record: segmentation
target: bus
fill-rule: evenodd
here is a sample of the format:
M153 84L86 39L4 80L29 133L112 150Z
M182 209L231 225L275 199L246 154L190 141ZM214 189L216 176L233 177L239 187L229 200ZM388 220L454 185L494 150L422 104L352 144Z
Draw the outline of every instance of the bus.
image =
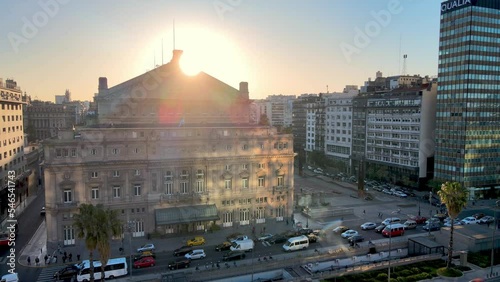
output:
M128 268L126 258L114 258L110 259L105 267L105 279L112 279L117 277L124 276L128 274ZM77 282L86 282L90 281L90 264L89 260L85 260L77 266L81 269L77 275ZM100 261L93 261L94 269L94 277L96 281L101 280L101 265L102 265Z

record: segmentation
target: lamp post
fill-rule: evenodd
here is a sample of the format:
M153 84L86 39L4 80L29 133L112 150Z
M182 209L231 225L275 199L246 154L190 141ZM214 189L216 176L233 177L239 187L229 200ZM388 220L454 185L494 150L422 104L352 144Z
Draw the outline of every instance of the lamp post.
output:
M132 227L135 226L135 221L128 221L128 225L129 237L129 247L130 251L129 256L130 272L130 276L132 276L133 267L132 260L132 244L131 240L132 236Z
M389 253L388 258L389 262L388 267L388 282L392 281L391 280L391 251L392 245L391 247L392 237L392 232L389 232Z
M491 258L490 274L490 278L493 274L494 256L495 242L495 235L497 227L496 206L494 210L494 221L492 241ZM498 203L497 201L497 205L498 207Z
M429 215L430 215L428 220L428 224L429 236L430 238L431 232L431 226L432 210L432 194L433 194L431 190L429 193L429 202L430 206Z

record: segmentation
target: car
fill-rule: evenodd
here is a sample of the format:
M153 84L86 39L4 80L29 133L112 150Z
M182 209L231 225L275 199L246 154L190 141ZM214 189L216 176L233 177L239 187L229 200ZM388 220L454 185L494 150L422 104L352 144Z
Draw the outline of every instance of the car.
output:
M451 220L446 222L445 222L443 226L448 227L452 226L451 225ZM461 221L455 221L454 219L453 224L454 226L461 225L462 225Z
M371 230L376 228L377 226L377 224L373 222L367 222L365 223L364 223L360 226L362 230Z
M225 261L237 260L244 259L246 255L245 254L243 251L231 251L223 255L223 257L222 260Z
M354 230L350 229L351 230L348 230L342 233L341 236L341 237L346 239L352 236L357 235L358 235L358 232Z
M303 235L307 235L306 236L313 233L313 230L309 228L303 228L301 229L297 232L297 236Z
M433 218L435 217L431 218L425 221L425 224L433 223L438 224L440 224L441 221L437 218Z
M141 259L145 257L151 257L156 258L156 256L154 252L150 251L143 251L145 252L141 252L134 255L134 261L140 260Z
M461 220L461 222L463 225L476 224L480 221L479 220L472 216L468 217L467 217Z
M249 237L245 235L240 235L236 237L235 237L230 240L230 242L241 241L250 239L249 238Z
M69 265L55 272L53 275L54 280L70 280L75 276L77 275L80 270L77 266L73 265Z
M278 244L286 242L288 239L289 238L283 235L276 235L274 236L268 240L269 243L274 244Z
M482 217L479 221L479 223L484 224L493 223L495 220L496 219L492 216L486 216Z
M40 211L40 215L45 216L46 212L46 210L44 206L43 206Z
M174 270L183 268L187 268L190 266L191 260L185 258L181 258L174 261L172 261L168 264L168 268L171 270Z
M261 236L256 239L259 241L265 241L273 237L273 234L262 234Z
M374 229L376 233L382 233L383 229L387 226L385 224L381 224Z
M422 227L424 229L422 230L431 231L436 231L441 229L440 224L432 223L428 224L427 224Z
M335 228L334 227L333 232L340 234L350 229L346 226L339 226Z
M155 259L152 257L144 257L138 260L133 263L133 267L136 268L151 267L155 265Z
M424 224L427 220L427 218L422 216L417 215L417 216L412 215L407 218L414 221L418 224Z
M364 237L363 236L358 234L359 235L355 235L348 238L348 241L351 243L355 243L364 241Z
M479 220L480 219L484 217L486 215L483 213L477 213L473 215L473 217Z
M195 249L190 252L186 254L185 253L185 258L192 260L198 259L202 259L206 257L206 255L203 249Z
M439 219L441 221L442 221L448 216L445 214L439 213L434 215L431 217Z
M201 236L197 236L187 241L186 245L189 246L196 246L205 244L205 238Z
M226 241L216 246L215 249L217 251L222 251L229 250L232 244L230 242Z
M154 251L155 249L155 248L154 244L150 243L149 243L147 244L146 244L137 249L137 251L138 253L146 251Z
M312 233L307 235L306 236L308 237L309 243L316 243L318 241L319 237L316 235Z
M194 249L190 246L183 246L179 248L174 250L174 256L183 256L188 253L192 251Z

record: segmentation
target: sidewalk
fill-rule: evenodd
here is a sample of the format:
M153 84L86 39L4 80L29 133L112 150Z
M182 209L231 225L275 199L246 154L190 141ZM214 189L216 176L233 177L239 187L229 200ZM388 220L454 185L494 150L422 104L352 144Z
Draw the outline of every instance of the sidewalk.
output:
M21 203L15 208L16 212L16 218L24 212L24 211L39 194L43 192L43 189L39 187L35 194L33 194L29 196ZM2 229L2 231L6 224L7 225L8 216L7 212L4 217L4 218L1 219L1 223L0 225Z

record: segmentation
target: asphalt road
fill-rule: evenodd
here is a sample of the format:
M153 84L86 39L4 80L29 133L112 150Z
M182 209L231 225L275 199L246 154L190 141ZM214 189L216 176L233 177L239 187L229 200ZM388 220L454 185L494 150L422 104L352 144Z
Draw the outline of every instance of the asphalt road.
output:
M29 206L18 218L18 222L19 230L15 242L16 262L19 257L22 249L27 244L45 218L39 213L45 201L45 196L42 192L37 198L33 200ZM28 267L24 267L18 264L17 263L16 270L21 281L36 281L37 278L41 270L36 268ZM4 274L8 272L9 266L5 264L6 258L9 253L9 248L2 248L0 251L0 273Z

